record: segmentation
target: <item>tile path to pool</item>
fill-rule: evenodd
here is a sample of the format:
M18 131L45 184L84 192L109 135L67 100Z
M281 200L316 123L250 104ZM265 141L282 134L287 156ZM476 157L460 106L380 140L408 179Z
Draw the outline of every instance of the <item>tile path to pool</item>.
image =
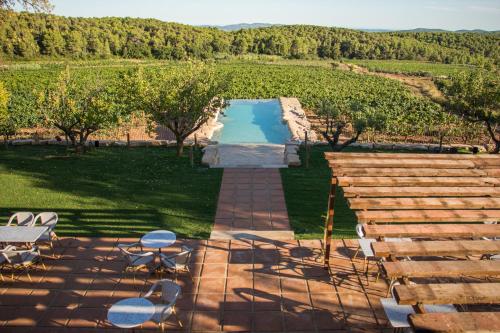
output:
M379 300L385 293L387 287L384 281L375 282L374 274L370 275L370 284L362 272L362 259L351 260L358 243L354 241L336 240L331 259L331 272L323 270L321 260L321 242L316 240L306 241L279 241L262 239L255 241L180 240L165 252L177 252L184 243L196 249L192 266L195 277L193 282L185 275L179 275L178 283L182 286L183 296L178 302L178 311L184 327L180 328L173 318L168 323L166 332L381 332L387 325ZM96 238L64 238L57 249L60 259L45 258L46 271L33 272L33 284L23 275L12 281L8 279L0 284L0 332L97 332L114 330L106 319L107 311L111 304L121 299L143 295L158 276L139 273L135 282L129 274L122 273L124 264L115 245L119 242L132 242L138 239ZM154 323L148 323L137 332L158 330ZM50 255L45 248L43 254Z
M218 231L247 231L251 230L264 231L291 231L279 169L257 169L235 168L226 168L224 171L213 230Z

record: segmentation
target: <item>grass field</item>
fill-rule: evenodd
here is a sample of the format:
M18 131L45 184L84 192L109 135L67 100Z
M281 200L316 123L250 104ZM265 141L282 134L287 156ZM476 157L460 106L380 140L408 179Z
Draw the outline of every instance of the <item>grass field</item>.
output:
M310 164L308 170L304 166L297 168L281 169L281 173L289 217L292 227L295 232L296 238L303 239L315 239L322 238L327 209L328 196L330 185L331 174L324 156L324 151L330 151L329 147L325 146L318 146L312 148L310 156ZM335 205L335 222L333 236L335 238L352 238L356 235L355 230L356 218L352 210L348 206L340 190L338 190ZM304 162L304 151L302 148L301 153L301 158Z
M188 157L178 159L175 155L175 149L160 147L126 149L127 148L105 148L95 150L83 155L67 155L64 147L49 146L43 147L30 147L0 148L0 224L4 225L12 212L28 210L35 213L43 211L56 211L61 218L56 231L61 235L99 236L138 236L148 231L161 228L174 231L181 238L208 238L213 222L220 185L222 171L218 169L209 169L198 166L191 168Z
M374 72L397 73L395 74L401 73L422 76L448 76L459 73L459 72L472 70L474 67L466 65L447 64L413 61L387 60L362 60L348 59L344 62L355 64L366 68Z

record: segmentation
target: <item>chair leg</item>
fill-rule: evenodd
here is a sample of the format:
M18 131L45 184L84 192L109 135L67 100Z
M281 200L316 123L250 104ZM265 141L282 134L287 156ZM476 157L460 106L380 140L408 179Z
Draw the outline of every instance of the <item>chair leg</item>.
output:
M389 297L390 294L393 286L396 281L395 279L391 279L389 285L388 290L386 296L387 297Z
M31 283L32 281L33 283L33 281L30 274L28 269L26 269L26 273Z
M182 329L183 325L177 314L175 307L175 305L172 310L173 313L177 320L180 327L181 327Z
M355 260L361 248L362 247L358 247L357 250L356 250L354 255L352 259Z

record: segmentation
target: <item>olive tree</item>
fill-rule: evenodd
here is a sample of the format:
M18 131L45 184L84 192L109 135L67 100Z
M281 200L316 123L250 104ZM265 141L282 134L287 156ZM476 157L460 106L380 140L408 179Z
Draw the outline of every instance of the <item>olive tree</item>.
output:
M145 72L140 70L133 74L134 87L135 91L129 92L133 109L142 111L158 124L162 125L169 129L175 136L178 156L182 155L185 140L216 114L217 110L225 106L223 95L227 90L230 81L227 77L218 75L214 66L199 62L194 62L184 65L166 69L156 69Z
M341 151L349 145L356 142L362 133L369 129L377 131L383 129L385 122L385 117L383 113L378 112L376 108L366 106L358 102L321 100L317 105L316 112L324 126L321 132L322 135L334 151ZM353 136L339 145L340 136L345 134L347 129L352 129Z
M46 125L59 129L69 138L73 146L80 148L84 147L90 135L98 131L113 128L119 125L121 121L126 120L128 113L117 102L117 96L113 90L113 84L109 82L103 83L99 79L85 80L75 78L67 68L60 75L57 81L40 94L38 105L42 116Z
M483 123L495 146L492 153L500 153L500 88L497 76L491 76L482 71L463 72L453 77L448 81L442 81L439 86L448 99L444 104L445 109L455 114L472 123Z

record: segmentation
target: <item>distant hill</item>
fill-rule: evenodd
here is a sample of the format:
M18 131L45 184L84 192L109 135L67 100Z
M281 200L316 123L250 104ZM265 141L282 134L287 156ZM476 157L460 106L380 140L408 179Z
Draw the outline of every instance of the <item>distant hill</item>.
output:
M224 25L220 26L206 25L201 26L204 27L210 27L217 28L224 31L237 31L243 29L250 29L265 28L269 27L274 26L274 24L262 23L238 23L240 24Z
M470 30L464 29L454 31L441 29L418 28L417 28L416 29L406 30L398 30L394 32L426 32L430 33L441 32L446 32L467 33L494 33L499 31L490 31L478 29L474 29Z
M79 59L116 57L137 59L146 58L181 60L218 58L225 56L252 54L271 55L297 59L321 58L338 59L398 59L467 64L488 61L500 64L499 33L458 34L451 32L423 32L419 33L399 32L367 32L351 29L306 25L277 25L265 23L226 25L215 28L199 27L150 19L110 17L100 18L80 18L22 12L8 12L0 10L0 59L74 58Z
M457 31L441 29L427 28L403 29L404 30L390 29L366 28L361 28L353 30L359 30L365 32L425 32L429 33L444 32L469 33L494 33L500 31L490 31L479 29L475 29L467 30L468 29L455 30ZM243 29L250 29L265 28L275 26L281 26L281 24L259 23L237 23L239 24L223 25L203 25L200 27L210 27L219 29L225 31L237 31Z

